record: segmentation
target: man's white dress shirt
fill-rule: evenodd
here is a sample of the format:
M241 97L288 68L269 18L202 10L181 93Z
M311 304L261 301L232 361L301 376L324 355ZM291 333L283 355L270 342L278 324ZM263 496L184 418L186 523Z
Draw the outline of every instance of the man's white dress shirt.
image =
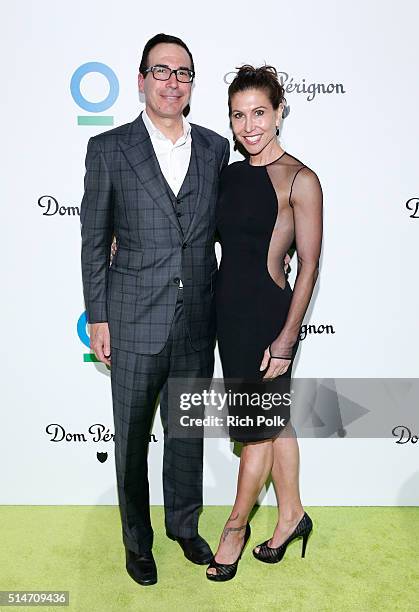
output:
M191 127L187 120L182 115L183 125L183 135L174 143L162 133L159 129L155 127L145 110L142 114L143 121L148 132L161 170L174 195L177 196L181 188L189 167L191 154ZM180 278L179 287L184 287Z
M188 170L191 154L191 126L183 116L183 135L174 143L162 133L159 129L155 127L145 111L144 110L142 117L146 128L150 136L154 150L162 172L167 182L176 197L179 192Z

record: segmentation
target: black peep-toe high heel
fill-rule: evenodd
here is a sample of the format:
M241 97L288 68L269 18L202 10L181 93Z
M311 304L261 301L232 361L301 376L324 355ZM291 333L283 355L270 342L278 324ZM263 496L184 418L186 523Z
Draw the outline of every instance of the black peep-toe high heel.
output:
M294 531L279 547L273 548L268 545L269 540L259 545L259 551L257 552L253 550L254 557L260 561L267 563L278 563L284 557L288 544L295 539L302 537L302 557L305 557L305 554L308 538L312 530L313 524L311 519L305 512L304 514Z
M216 574L210 574L206 573L207 579L214 581L227 581L233 579L235 576L237 571L238 565L247 542L250 536L251 530L249 523L247 523L245 532L244 541L239 556L235 562L231 564L223 564L216 561L214 556L207 569L211 568L215 568L217 572Z

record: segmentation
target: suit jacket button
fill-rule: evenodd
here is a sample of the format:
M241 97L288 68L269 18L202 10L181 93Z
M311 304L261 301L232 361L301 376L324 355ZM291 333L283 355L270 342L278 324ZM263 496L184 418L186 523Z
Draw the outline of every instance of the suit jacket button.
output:
M188 245L187 243L183 243L182 246L183 249L185 249L189 246Z
M176 212L177 217L181 217L182 215L182 213L178 211L179 212Z

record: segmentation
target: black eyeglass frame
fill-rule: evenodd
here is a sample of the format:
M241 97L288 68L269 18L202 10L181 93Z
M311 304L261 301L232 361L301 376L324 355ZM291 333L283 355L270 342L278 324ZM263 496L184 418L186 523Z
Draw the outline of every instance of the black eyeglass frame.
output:
M145 69L144 72L146 74L151 72L153 76L156 80L165 81L169 80L172 74L175 74L176 80L181 83L192 83L195 77L195 73L193 70L186 68L170 69L170 67L165 65L155 65ZM165 79L160 79L155 76L154 71L155 68L164 68L170 71L169 76ZM180 81L178 77L178 71L188 72L190 80L188 81Z

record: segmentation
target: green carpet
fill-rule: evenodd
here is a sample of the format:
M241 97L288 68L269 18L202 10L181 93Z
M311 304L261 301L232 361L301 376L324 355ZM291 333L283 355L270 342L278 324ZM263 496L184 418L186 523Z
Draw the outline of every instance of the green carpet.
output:
M131 580L125 570L118 509L112 506L4 506L0 508L1 531L0 590L69 590L70 605L68 609L81 612L170 611L185 609L192 612L247 611L306 611L315 612L419 610L419 507L315 507L307 509L314 522L313 534L309 540L305 559L301 559L301 541L293 542L281 563L272 566L256 562L250 548L270 536L275 520L275 508L259 508L252 520L252 535L234 580L223 584L210 583L205 577L205 567L195 566L185 559L177 543L168 540L164 534L162 507L153 507L152 512L155 535L154 553L158 567L159 581L156 586L142 587ZM201 516L200 529L211 545L216 546L221 529L230 509L226 507L207 507ZM23 606L18 609L34 611L33 607ZM45 610L60 609L47 606ZM3 607L10 611L17 608Z

